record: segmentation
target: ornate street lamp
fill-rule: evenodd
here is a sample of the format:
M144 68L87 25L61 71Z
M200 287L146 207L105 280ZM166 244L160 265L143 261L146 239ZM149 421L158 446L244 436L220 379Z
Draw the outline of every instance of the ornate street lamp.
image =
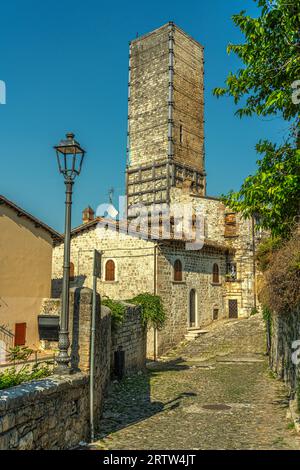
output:
M69 366L70 358L68 354L68 350L70 345L68 328L69 326L69 284L70 260L71 217L72 193L75 178L80 174L84 158L85 152L80 145L75 139L73 132L66 134L66 140L62 140L55 148L59 170L64 177L66 188L65 230L64 239L63 285L62 288L62 301L60 321L59 344L59 353L57 359L57 373L65 374L70 373L71 370Z

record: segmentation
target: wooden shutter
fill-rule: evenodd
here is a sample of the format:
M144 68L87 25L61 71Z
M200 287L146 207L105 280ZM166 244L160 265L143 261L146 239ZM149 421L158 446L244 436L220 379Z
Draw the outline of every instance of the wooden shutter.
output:
M26 323L16 323L15 326L15 338L14 345L17 346L24 346L26 342Z
M71 261L70 265L69 278L70 281L74 281L75 273L74 265Z
M174 266L174 281L179 282L183 281L182 280L182 264L180 260L179 259L175 261Z
M213 268L213 283L219 283L219 267L217 263L214 263Z
M105 269L105 280L108 281L114 281L115 279L115 264L113 260L109 260L106 262Z

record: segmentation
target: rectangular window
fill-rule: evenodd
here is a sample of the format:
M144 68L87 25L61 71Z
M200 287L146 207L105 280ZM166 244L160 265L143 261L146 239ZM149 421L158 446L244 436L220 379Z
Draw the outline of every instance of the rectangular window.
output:
M180 144L182 144L183 140L183 127L181 123L180 125Z
M14 345L17 346L24 346L26 342L26 323L16 323L15 326L15 338Z
M213 311L213 320L217 320L218 318L219 313L219 309L218 308L214 308Z

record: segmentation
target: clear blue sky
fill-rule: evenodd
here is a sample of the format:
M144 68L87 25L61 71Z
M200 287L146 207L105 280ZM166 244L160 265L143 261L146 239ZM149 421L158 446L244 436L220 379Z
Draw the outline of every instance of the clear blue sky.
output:
M128 41L152 30L171 20L205 46L205 115L206 159L208 178L208 195L217 195L239 187L244 177L253 172L257 158L254 147L259 138L280 139L285 125L279 119L267 120L253 118L240 120L234 116L235 107L229 98L217 99L212 96L212 88L222 85L227 73L239 66L237 59L226 54L227 42L240 42L242 37L231 21L231 15L245 9L251 14L257 13L253 0L215 1L198 0L128 1L102 2L98 0L7 0L1 4L0 49L0 79L7 83L7 105L0 105L0 192L59 231L63 231L64 213L64 186L62 177L58 174L53 147L70 129L88 151L84 169L75 186L73 213L73 226L81 222L81 210L89 204L93 207L107 201L109 188L113 186L117 193L123 193L126 149L128 59Z

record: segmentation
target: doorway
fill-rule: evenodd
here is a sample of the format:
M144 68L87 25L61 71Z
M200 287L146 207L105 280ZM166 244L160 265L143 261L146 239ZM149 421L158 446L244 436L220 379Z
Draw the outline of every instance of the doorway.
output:
M191 289L189 296L189 327L191 328L196 326L196 291L195 289Z
M228 301L229 311L229 318L238 318L238 303L236 299L231 299Z

